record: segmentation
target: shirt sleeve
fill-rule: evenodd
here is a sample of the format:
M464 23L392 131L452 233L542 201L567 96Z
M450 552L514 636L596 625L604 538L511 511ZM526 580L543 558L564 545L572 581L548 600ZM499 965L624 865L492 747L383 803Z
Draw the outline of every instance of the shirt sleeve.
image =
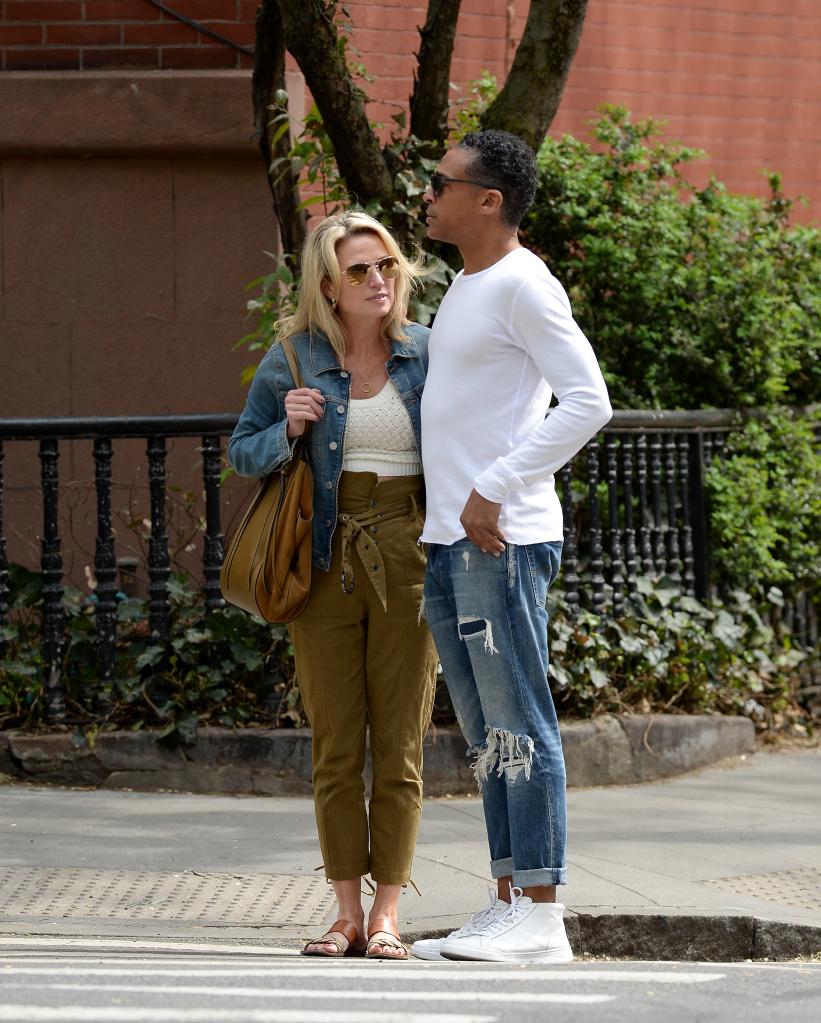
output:
M287 417L284 412L284 406L280 400L280 385L286 382L278 380L278 367L272 350L268 351L259 365L251 384L244 409L228 444L227 455L228 461L239 475L261 477L273 471L289 460L292 455L295 441L287 437Z
M606 385L591 346L572 316L569 301L560 283L552 277L526 280L518 290L512 306L510 333L512 343L527 352L557 398L558 404L528 438L507 454L498 458L475 479L474 487L480 495L493 502L502 503L509 493L527 487L552 475L571 459L613 416Z

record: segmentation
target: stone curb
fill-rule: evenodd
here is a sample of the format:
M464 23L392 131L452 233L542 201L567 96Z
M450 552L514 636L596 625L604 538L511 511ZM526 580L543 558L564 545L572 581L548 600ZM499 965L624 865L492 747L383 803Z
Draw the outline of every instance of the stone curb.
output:
M91 744L67 732L40 733L0 732L0 773L15 779L49 784L209 793L307 796L311 794L311 738L309 729L241 729L201 728L194 746L168 750L149 732L101 732ZM565 722L561 726L569 787L583 787L630 784L658 780L712 764L722 759L755 751L755 727L748 718L713 715L604 715L589 721ZM457 728L431 728L425 740L424 792L429 796L475 794L476 784L465 758L465 742Z
M618 913L603 911L596 913L576 913L568 909L565 915L567 934L577 960L594 957L616 960L714 962L768 961L774 962L817 957L821 951L821 927L769 920L747 916L668 913ZM207 936L201 933L194 939L189 935L151 936L167 942L196 940L206 950L213 941L234 945L239 953L245 943L299 948L312 931L305 927L267 927L248 930L241 938L221 930ZM17 922L1 921L0 935L7 937L89 938L88 928L76 931L39 930L35 921ZM403 940L408 946L420 938L444 937L453 927L403 928ZM121 939L140 942L146 935L106 932L105 940Z
M725 962L746 961L787 961L802 957L813 957L821 953L821 927L766 920L747 916L625 913L574 913L569 909L564 916L569 941L578 960L586 956L632 960ZM403 933L403 939L408 945L419 938L446 936L448 929Z

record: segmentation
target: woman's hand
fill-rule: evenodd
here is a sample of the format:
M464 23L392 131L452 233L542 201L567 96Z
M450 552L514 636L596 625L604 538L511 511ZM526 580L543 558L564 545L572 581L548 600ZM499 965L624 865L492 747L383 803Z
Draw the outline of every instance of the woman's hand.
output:
M304 387L288 391L284 400L284 404L288 423L286 433L288 438L292 439L303 435L307 422L317 422L322 417L324 408L324 397L318 389Z

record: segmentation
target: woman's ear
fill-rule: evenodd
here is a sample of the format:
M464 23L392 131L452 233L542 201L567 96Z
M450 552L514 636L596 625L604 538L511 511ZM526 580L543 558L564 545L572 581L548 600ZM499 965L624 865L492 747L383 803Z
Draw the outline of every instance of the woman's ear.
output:
M326 277L321 284L321 291L323 295L329 302L332 309L335 309L336 303L336 299L334 296L331 281Z

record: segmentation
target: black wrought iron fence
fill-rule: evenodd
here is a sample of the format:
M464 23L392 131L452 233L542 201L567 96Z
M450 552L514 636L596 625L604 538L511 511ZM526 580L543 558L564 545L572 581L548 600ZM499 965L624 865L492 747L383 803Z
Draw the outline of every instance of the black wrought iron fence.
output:
M699 410L695 411L618 411L603 432L558 474L565 518L565 539L562 576L566 599L571 606L585 604L598 614L610 609L618 616L641 576L668 576L688 593L703 599L710 594L708 507L704 476L713 459L722 453L726 436L738 423L738 416L730 411Z
M686 592L702 599L710 594L709 513L704 474L714 458L721 457L726 435L738 424L736 412L720 411L617 411L607 428L557 474L565 518L565 544L561 582L568 605L618 615L642 576L667 575ZM65 585L59 508L61 443L88 440L93 461L96 520L93 569L96 580L94 610L100 687L111 684L115 673L118 585L117 539L112 524L112 459L116 442L134 438L145 440L149 504L147 556L148 625L152 637L160 643L170 640L171 614L169 583L172 567L167 530L167 444L175 438L194 438L200 454L204 511L199 552L200 582L208 611L223 606L218 579L224 551L220 478L224 466L223 441L236 424L235 414L0 420L0 626L8 613L10 586L4 518L4 445L24 441L39 443L42 530L39 534L41 591L40 624L45 693L49 719L58 721L63 715L60 669L64 627L62 603ZM811 599L800 594L787 610L799 642L812 644L818 637Z

